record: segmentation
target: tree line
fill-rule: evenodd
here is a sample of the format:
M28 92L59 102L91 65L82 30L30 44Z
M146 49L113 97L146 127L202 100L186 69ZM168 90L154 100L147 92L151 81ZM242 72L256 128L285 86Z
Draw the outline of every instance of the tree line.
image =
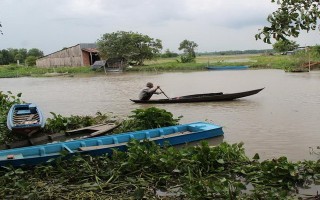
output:
M235 55L252 54L268 54L273 53L276 51L273 49L264 49L260 50L233 50L223 51L207 52L198 52L197 55L201 56L218 55Z
M150 60L155 58L161 55L161 51L163 47L160 39L151 38L150 36L141 34L141 33L129 31L130 32L122 31L116 31L118 32L105 33L101 38L97 40L97 44L100 55L103 59L110 58L117 58L122 60L128 62L133 65L143 65L145 60ZM198 45L194 41L190 41L185 39L180 44L178 49L183 51L183 54L180 55L181 61L179 62L193 62L196 56L195 50ZM178 54L174 53L167 49L164 54L164 57L171 57L178 56Z
M25 64L29 66L32 66L36 64L36 59L43 56L43 51L42 51L36 48L32 48L28 50L24 48L17 49L15 48L7 48L9 49L4 49L0 50L0 65L7 65L13 63L18 63Z

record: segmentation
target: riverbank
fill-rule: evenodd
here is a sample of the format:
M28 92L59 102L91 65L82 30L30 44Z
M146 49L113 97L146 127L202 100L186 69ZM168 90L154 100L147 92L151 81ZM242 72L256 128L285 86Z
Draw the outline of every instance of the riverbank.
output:
M159 71L197 71L206 70L206 66L210 65L219 66L223 66L244 65L249 66L249 69L282 69L286 71L293 71L299 69L298 71L303 71L299 68L304 64L309 62L305 56L289 55L269 55L250 54L246 55L237 55L215 56L197 56L195 63L183 63L177 62L178 58L162 58L150 61L146 61L144 66L135 66L126 68L126 72L136 72ZM41 77L64 76L72 76L84 74L105 74L104 70L93 71L89 66L79 67L61 67L49 68L29 67L13 65L9 65L7 66L0 66L0 78L33 77ZM317 62L319 61L313 58L310 62Z

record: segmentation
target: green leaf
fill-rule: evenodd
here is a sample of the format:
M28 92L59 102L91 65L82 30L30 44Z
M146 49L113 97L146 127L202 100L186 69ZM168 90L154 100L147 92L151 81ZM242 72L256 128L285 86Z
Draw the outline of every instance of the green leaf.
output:
M219 159L216 161L220 164L224 164L225 163L223 159Z
M255 160L259 160L260 158L259 154L257 152L252 159Z

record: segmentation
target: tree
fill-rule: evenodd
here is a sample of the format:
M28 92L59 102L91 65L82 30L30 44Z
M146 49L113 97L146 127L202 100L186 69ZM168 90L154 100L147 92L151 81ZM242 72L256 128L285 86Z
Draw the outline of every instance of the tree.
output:
M299 46L295 41L285 40L281 40L277 41L277 42L273 44L273 49L277 52L282 52L291 51L299 47Z
M40 50L36 48L31 48L33 49L29 49L27 53L28 58L29 56L33 56L37 58L44 56L43 52Z
M12 54L7 50L3 49L4 50L0 50L0 65L7 65L13 62L14 62L14 58Z
M42 56L43 56L43 52L40 50L36 48L33 48L29 50L23 48L19 49L11 48L0 50L0 65L6 65L8 64L17 62L18 59L20 63L24 63L27 57L32 56L38 58Z
M298 37L302 29L308 31L317 29L317 21L320 17L319 0L277 0L277 3L280 7L274 12L268 16L267 21L272 25L263 27L258 34L255 35L256 40L261 39L266 43L271 43L271 38L273 38L277 41L282 40L288 40L289 37ZM276 2L275 0L271 0L272 4Z
M172 52L168 49L164 50L166 51L160 56L164 58L169 58L178 57L179 55L179 54Z
M14 59L14 61L15 63L18 59L20 63L24 63L25 60L27 56L27 49L22 48L20 49L16 49L10 48L8 49L10 53L13 57Z
M135 62L136 65L143 65L144 60L150 60L155 58L157 54L162 50L162 44L161 40L157 39L150 38L149 36L138 33L121 31L110 33L104 34L97 42L98 47L101 57L106 58L121 58L124 60L131 62Z
M0 34L3 34L2 30L0 29ZM1 29L2 25L0 21L0 27Z
M25 61L28 67L29 66L35 66L36 64L37 57L33 56L28 56Z
M195 48L198 47L198 43L197 45L194 41L190 41L185 39L180 43L179 50L183 50L184 51L184 55L181 56L181 62L185 63L186 62L193 62L195 60L196 56L195 52Z

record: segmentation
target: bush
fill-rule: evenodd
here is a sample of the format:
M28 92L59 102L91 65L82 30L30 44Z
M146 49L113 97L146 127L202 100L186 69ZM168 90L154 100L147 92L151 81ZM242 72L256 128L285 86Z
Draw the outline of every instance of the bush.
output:
M151 108L143 109L137 109L133 111L134 115L129 116L129 119L123 122L121 126L118 130L118 132L124 132L140 130L152 129L157 128L169 126L177 125L181 117L176 118L178 119L173 118L173 114L163 109L156 108L154 107L149 107Z
M35 66L36 64L36 59L38 59L34 56L29 56L26 58L26 62L27 66Z
M0 143L2 143L5 141L9 141L13 139L12 137L13 136L9 134L9 131L6 126L7 115L12 105L15 104L22 103L22 100L20 99L21 95L21 93L17 94L17 96L13 95L12 94L9 90L7 93L7 94L1 91L0 92L0 108L1 106L0 113Z

